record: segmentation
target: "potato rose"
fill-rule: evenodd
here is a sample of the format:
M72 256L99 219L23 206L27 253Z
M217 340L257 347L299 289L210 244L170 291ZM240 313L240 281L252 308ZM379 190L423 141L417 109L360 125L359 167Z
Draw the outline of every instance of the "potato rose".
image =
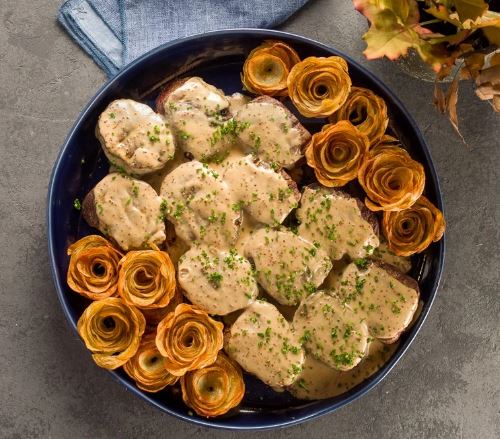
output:
M183 302L183 295L180 289L177 287L174 295L170 301L167 306L160 308L144 309L140 309L146 319L147 326L156 329L158 323L170 313L174 311L177 305Z
M118 293L127 304L146 309L161 308L167 306L174 295L176 289L175 268L167 253L157 250L142 250L138 251L130 251L121 259L119 267Z
M351 80L348 73L348 69L346 61L342 58L337 56L332 56L327 58L321 57L309 57L298 63L291 70L287 80L288 93L295 106L301 114L307 117L326 117L331 115L343 105L349 95L351 88Z
M92 300L99 300L112 296L117 291L118 271L118 264L122 255L106 239L98 235L91 235L83 238L68 247L67 254L71 256L67 276L67 283L72 290Z
M335 124L326 125L321 131L313 135L311 140L306 149L305 154L308 165L313 168L317 179L323 185L329 187L335 187L342 186L356 178L359 166L360 166L369 147L369 142L367 137L348 121L341 121Z
M145 319L139 310L134 307L124 304L120 298L110 297L92 303L87 307L78 321L77 326L78 332L88 348L92 353L92 357L98 366L108 369L114 369L126 363L136 353L145 329Z
M184 402L200 416L212 417L224 414L239 404L244 396L245 386L241 370L238 364L220 352L215 362L211 365L204 368L189 372L181 378L182 395Z
M254 49L247 58L244 64L241 79L243 84L248 91L257 94L262 94L272 96L285 96L287 93L287 78L291 68L300 61L299 57L293 48L282 42L273 40L266 40L263 44Z
M406 209L412 206L421 195L425 185L425 175L423 166L411 158L409 154L402 148L386 148L376 155L368 154L360 167L358 174L358 180L368 196L365 200L366 206L373 211L397 211Z
M166 316L158 325L156 339L156 344L161 354L165 357L164 364L166 369L175 376L181 376L189 371L205 367L212 364L216 360L218 352L223 347L223 323L214 320L205 312L192 305L182 303L177 306L174 311Z
M370 148L369 153L372 156L377 154L387 149L402 147L400 141L396 138L388 134L384 134L381 138L375 145Z
M383 136L387 127L388 123L387 107L383 99L368 89L360 87L352 87L349 96L343 105L328 120L333 123L343 120L348 120L362 132L367 135L371 146L375 145Z
M164 367L163 362L163 358L157 348L155 342L155 335L151 333L144 336L136 354L123 366L125 371L136 383L137 387L145 391L154 393L159 391L169 385L175 384L179 378L170 374Z
M388 242L388 246L391 251L400 256L407 256L424 251L431 243L440 240L445 230L445 221L442 212L433 205L425 196L421 196L410 208L401 211L391 212L384 212L383 216L382 227L383 232Z

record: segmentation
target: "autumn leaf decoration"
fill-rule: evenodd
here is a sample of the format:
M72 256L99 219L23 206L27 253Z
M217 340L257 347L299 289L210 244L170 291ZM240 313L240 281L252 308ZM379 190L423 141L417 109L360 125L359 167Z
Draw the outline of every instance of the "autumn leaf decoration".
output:
M474 79L477 87L476 93L481 99L490 101L495 111L500 111L500 53L497 49L500 45L500 2L494 0L353 0L355 8L369 20L370 27L363 37L367 45L364 53L368 60L384 57L395 60L413 50L435 71L437 80L442 80L453 73L454 77L446 93L436 84L434 97L435 103L440 111L447 112L454 127L458 130L458 123L456 115L456 105L458 94L458 81L462 79Z

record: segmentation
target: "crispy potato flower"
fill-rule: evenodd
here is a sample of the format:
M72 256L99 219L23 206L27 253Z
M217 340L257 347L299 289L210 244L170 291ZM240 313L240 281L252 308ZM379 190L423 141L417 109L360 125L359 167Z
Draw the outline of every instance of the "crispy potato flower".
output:
M139 310L134 307L126 305L120 298L112 297L93 302L87 307L78 321L77 326L78 332L91 352L94 360L98 366L108 369L115 369L121 366L134 356L138 348L145 329L145 319Z
M145 391L153 393L161 390L167 386L175 384L179 378L170 374L164 367L163 362L163 358L157 348L155 342L155 334L151 333L144 336L136 354L123 366L125 371L136 383L137 387Z
M147 326L156 330L158 323L170 313L174 311L177 305L183 302L183 295L180 289L177 287L174 295L170 301L167 306L161 308L141 309L141 313L142 312L146 319Z
M396 138L388 134L384 134L381 138L375 145L370 147L369 154L372 156L376 155L384 150L388 149L401 147L400 141Z
M347 99L340 109L331 116L329 121L333 123L343 120L348 120L362 132L367 135L371 146L377 144L384 134L389 121L386 104L382 98L378 96L370 90L362 87L352 87L349 95Z
M138 251L130 251L121 259L119 269L118 290L118 294L123 298L124 302L142 309L148 309L161 308L167 306L175 293L176 287L175 268L167 253L157 250L140 250Z
M220 352L215 362L211 365L204 368L189 372L181 378L181 383L182 395L184 402L200 416L213 417L223 415L240 403L244 395L245 389L245 385L241 370L238 364Z
M367 154L364 161L361 165L358 174L358 180L368 196L365 200L366 206L373 211L397 211L406 209L412 206L421 195L425 185L425 175L423 166L411 158L409 154L402 148L384 148L381 152L374 154Z
M346 62L343 58L336 56L332 56L327 58L321 57L309 57L296 64L291 70L287 80L288 93L292 101L300 113L307 117L326 117L331 115L343 105L349 95L351 88L351 80L348 73L348 67Z
M72 290L92 300L100 300L114 295L117 289L118 273L118 264L122 255L106 239L98 235L91 235L83 238L68 247L67 254L71 256L67 276L67 283Z
M175 376L183 376L186 372L211 365L216 359L219 351L223 345L223 323L214 320L205 312L192 305L182 303L177 306L174 311L166 316L158 325L156 339L156 344L161 354L165 357L164 364L166 369Z
M293 48L282 42L274 40L266 40L263 44L251 51L244 64L241 79L243 84L247 90L253 93L274 96L285 96L287 93L287 78L291 68L300 61L298 55Z
M421 196L410 208L401 211L389 212L384 212L383 216L382 227L383 232L388 242L389 249L399 256L409 256L423 251L433 242L438 241L443 235L445 228L445 221L442 212L433 205L425 196Z
M341 121L335 124L325 125L321 131L313 135L311 140L306 149L305 154L308 165L313 168L317 179L323 185L329 187L338 187L343 185L356 178L359 166L360 166L369 147L369 142L367 137L348 121Z

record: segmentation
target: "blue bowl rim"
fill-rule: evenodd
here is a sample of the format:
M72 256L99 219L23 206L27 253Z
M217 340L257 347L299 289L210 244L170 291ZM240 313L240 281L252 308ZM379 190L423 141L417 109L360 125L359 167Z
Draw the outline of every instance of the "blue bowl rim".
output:
M49 257L51 272L59 301L67 320L75 333L78 335L76 323L72 318L64 295L63 288L56 272L56 260L53 248L53 242L54 238L51 227L54 213L51 207L53 203L55 187L54 183L60 167L62 159L73 137L80 127L82 121L94 105L97 100L132 69L143 63L147 63L148 58L158 53L174 47L202 39L219 36L226 37L246 35L259 36L263 38L275 38L286 37L304 43L314 45L327 51L334 51L347 60L349 64L355 65L360 72L378 85L386 94L391 96L393 103L403 115L412 127L416 135L430 172L430 178L436 190L436 203L439 209L444 212L442 196L439 181L428 146L416 122L400 100L393 91L372 73L349 56L325 44L309 38L288 32L272 30L249 28L237 28L208 32L177 39L162 45L148 52L135 60L122 69L119 73L105 82L81 112L66 138L54 164L49 181L46 212L47 218L47 230ZM130 391L162 411L185 421L201 426L220 429L233 430L260 431L286 427L302 423L335 411L353 402L370 391L383 380L400 360L414 340L426 319L434 301L440 283L444 265L445 253L445 239L439 241L437 273L429 295L429 299L425 304L419 319L410 331L405 341L390 360L384 366L379 373L378 377L364 386L360 385L357 391L345 398L317 411L289 420L250 426L232 425L218 422L216 418L210 420L192 417L172 410L150 398L145 392L141 392L133 385L125 380L114 371L108 371L118 381Z

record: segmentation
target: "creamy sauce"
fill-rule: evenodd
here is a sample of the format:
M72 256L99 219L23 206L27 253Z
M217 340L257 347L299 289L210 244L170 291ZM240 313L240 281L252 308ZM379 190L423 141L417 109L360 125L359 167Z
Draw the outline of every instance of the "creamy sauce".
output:
M410 323L417 309L419 297L417 291L406 286L385 270L375 265L371 265L365 270L359 270L355 264L350 264L344 271L340 283L340 287L335 291L346 305L351 307L358 317L358 321L363 320L368 326L371 336L389 343L395 340Z
M343 272L350 263L350 261L346 258L342 258L344 259L333 261L332 269L322 285L321 288L327 290L334 290L340 287L340 283L342 279Z
M340 259L346 254L353 259L364 257L379 245L379 240L372 227L363 217L355 199L342 196L335 192L324 189L305 187L301 198L300 207L297 211L297 216L301 223L299 227L299 235L310 241L319 243L321 249L325 250L334 261Z
M223 177L233 192L235 197L241 204L241 208L257 221L269 225L280 225L293 208L297 207L300 196L297 190L290 186L291 180L287 181L283 175L262 163L257 163L251 155L229 163Z
M147 105L127 99L120 99L112 102L100 116L96 130L96 136L100 141L104 151L111 163L122 168L128 173L140 175L153 172L162 168L174 157L175 145L172 133L164 118L155 112Z
M343 394L358 385L381 369L384 365L390 359L397 348L399 344L386 345L377 340L373 340L369 345L368 349L368 353L356 367L348 371L340 371L332 368L318 360L312 354L306 354L305 361L301 373L293 384L288 389L296 398L310 400L329 398Z
M373 255L371 257L372 259L379 260L386 263L391 265L399 269L402 273L407 273L411 270L412 266L410 257L399 256L395 254L387 247L387 243L385 240L381 240L379 247L374 249Z
M323 250L317 248L311 243L288 231L280 231L263 228L251 234L244 248L244 255L254 261L257 272L257 280L262 287L281 304L288 305L297 305L302 298L314 292L327 276L332 266L331 261Z
M258 294L258 288L252 270L251 263L233 250L229 251L200 246L192 248L182 256L179 262L178 273L179 282L189 300L210 314L224 315L246 307L255 300Z
M160 170L144 176L140 178L150 184L154 188L157 193L160 193L162 184L167 175L171 173L175 169L180 166L180 165L189 161L180 151L177 151L173 159L167 163L165 167Z
M296 336L292 331L289 324L274 306L266 302L258 301L250 305L237 319L230 329L229 336L226 340L225 351L248 372L255 375L265 383L277 390L281 390L285 387L292 384L301 370L304 362L304 353Z
M234 93L231 95L226 97L229 101L229 110L231 115L232 115L236 114L239 110L251 100L251 98L247 96L240 93Z
M183 151L191 154L195 159L204 161L215 155L221 155L231 146L233 139L227 136L217 136L218 128L224 125L228 117L225 113L229 113L229 101L222 91L209 84L205 83L201 78L193 77L172 92L164 102L165 113L175 132L178 144Z
M365 355L368 342L368 328L366 323L358 318L356 314L349 306L345 306L338 297L319 291L303 300L296 313L293 322L293 329L299 335L305 349L317 359L331 367L340 370L349 370L356 366Z
M113 238L121 248L125 250L142 248L148 243L161 244L165 239L165 226L160 211L161 199L151 186L144 182L116 173L112 173L103 178L94 189L95 205L100 231L104 234Z
M239 123L248 124L248 128L243 131L239 134L240 142L243 144L246 151L251 152L263 160L270 163L275 163L286 168L293 166L303 155L301 148L304 142L304 137L303 133L299 128L295 127L292 119L285 109L278 105L268 102L251 102L244 106L236 113L235 118Z
M180 238L190 244L196 241L222 249L232 247L237 238L241 215L239 210L234 208L235 201L229 188L218 173L209 167L196 161L191 161L181 165L171 172L164 180L161 187L161 194L165 215L174 225L176 233Z

